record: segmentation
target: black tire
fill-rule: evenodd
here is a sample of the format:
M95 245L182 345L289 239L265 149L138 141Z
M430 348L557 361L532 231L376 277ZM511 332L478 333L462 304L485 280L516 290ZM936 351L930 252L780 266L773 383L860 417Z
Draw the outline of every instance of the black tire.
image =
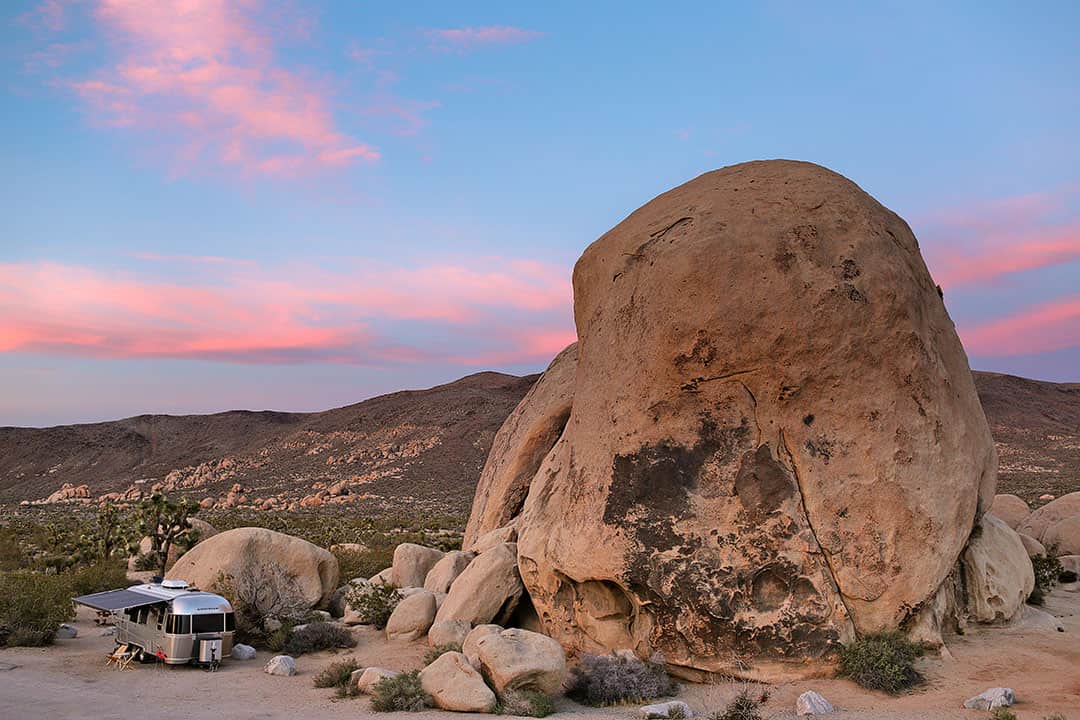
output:
M140 648L136 652L135 660L142 664L150 664L156 662L157 658L153 655Z

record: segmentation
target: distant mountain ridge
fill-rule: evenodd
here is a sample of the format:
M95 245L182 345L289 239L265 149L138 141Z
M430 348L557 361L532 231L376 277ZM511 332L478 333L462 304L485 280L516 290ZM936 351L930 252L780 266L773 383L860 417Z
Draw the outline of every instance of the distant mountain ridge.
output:
M209 415L143 415L116 421L45 428L0 428L0 503L40 502L52 496L54 501L88 502L101 497L133 500L156 487L171 493L183 493L216 507L254 507L270 511L332 505L373 511L422 509L429 512L466 513L495 432L538 377L484 372L426 390L395 392L336 409L313 413L231 411ZM975 382L1000 453L999 492L1015 492L1031 502L1044 493L1059 495L1080 488L1080 384L1046 382L993 373L975 372Z

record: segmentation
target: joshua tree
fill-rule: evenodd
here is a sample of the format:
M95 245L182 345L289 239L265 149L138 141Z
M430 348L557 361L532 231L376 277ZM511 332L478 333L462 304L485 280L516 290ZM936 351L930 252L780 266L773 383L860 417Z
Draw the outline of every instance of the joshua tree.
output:
M198 530L193 528L190 519L199 509L198 504L184 497L174 502L158 492L150 497L142 500L138 508L139 528L142 535L150 538L151 544L150 554L154 557L159 567L161 576L165 574L170 550L174 547L185 551L198 541Z
M77 553L80 560L84 562L104 561L118 555L127 556L138 550L139 528L133 519L120 513L114 505L104 504L99 507L97 517L88 530L80 535L77 545Z

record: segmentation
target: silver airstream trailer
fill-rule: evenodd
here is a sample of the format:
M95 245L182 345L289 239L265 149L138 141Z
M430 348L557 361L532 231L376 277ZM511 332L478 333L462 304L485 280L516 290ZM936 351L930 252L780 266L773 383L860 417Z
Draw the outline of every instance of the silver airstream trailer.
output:
M116 640L118 646L126 645L138 661L150 662L158 660L168 664L194 664L216 667L222 658L231 656L235 626L235 617L230 603L221 596L191 588L183 580L164 580L152 583L76 597L73 602L92 608L107 616L117 629Z

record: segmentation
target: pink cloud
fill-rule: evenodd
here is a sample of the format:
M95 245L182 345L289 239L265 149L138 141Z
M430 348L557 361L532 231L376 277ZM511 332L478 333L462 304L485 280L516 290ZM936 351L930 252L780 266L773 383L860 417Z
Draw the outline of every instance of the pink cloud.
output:
M426 32L433 49L442 51L451 50L466 50L484 46L495 45L521 44L544 36L543 32L508 26L482 26L447 29L433 29Z
M373 146L357 141L339 129L334 117L330 92L314 78L283 67L275 58L272 34L255 21L262 0L241 0L231 3L214 0L160 0L151 4L129 0L95 0L93 16L102 28L115 61L92 76L70 81L69 86L86 104L95 118L107 126L122 127L154 134L155 143L167 142L184 165L199 161L255 174L294 175L318 169L379 160L379 153Z
M1024 195L941 212L928 219L930 231L925 234L927 260L935 278L943 287L949 288L993 281L1014 274L1074 262L1080 259L1080 220L1070 216L1069 203L1076 188L1067 188L1061 192Z
M462 364L546 362L572 333L569 269L531 261L474 258L460 265L440 264L409 268L368 261L341 262L335 270L306 266L268 268L240 261L197 257L168 260L166 256L146 255L148 264L134 273L44 262L0 263L0 351L115 358L166 357L248 363L340 362L369 364L431 360ZM185 283L159 274L173 263L183 264ZM470 347L483 347L484 353L469 352Z
M1059 350L1080 346L1080 293L1028 308L1008 316L965 328L961 328L959 333L969 354L996 356L1025 355Z

